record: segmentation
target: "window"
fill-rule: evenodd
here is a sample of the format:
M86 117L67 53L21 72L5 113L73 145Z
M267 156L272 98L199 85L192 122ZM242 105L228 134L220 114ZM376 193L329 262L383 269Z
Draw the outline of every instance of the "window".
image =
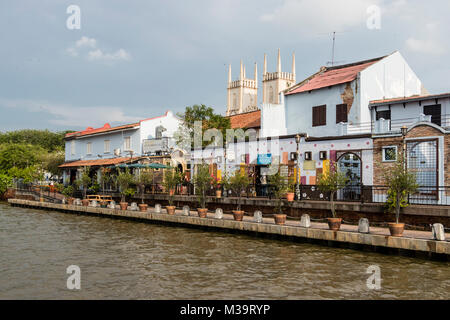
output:
M88 142L86 146L87 146L86 153L87 155L91 155L92 153L92 143L90 142Z
M71 155L75 155L75 141L73 140L72 139L70 148L71 152Z
M128 151L131 150L131 137L125 137L124 140L124 150Z
M110 140L104 140L104 153L110 153Z
M312 108L312 125L313 127L317 126L321 126L326 125L326 105L321 105L323 106L316 106Z
M389 110L385 110L381 111L376 111L376 120L378 120L382 118L386 120L390 120L391 118L391 111Z
M338 104L340 105L336 105L336 123L344 122L344 123L348 122L348 115L347 104Z
M441 126L441 105L439 104L434 105L424 106L424 112L422 112L426 115L431 115L431 122L439 126Z
M382 148L382 161L385 162L393 162L397 160L397 146L387 146Z

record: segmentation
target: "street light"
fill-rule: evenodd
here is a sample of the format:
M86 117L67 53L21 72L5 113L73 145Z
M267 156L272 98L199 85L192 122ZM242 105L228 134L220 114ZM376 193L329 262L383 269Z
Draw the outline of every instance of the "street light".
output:
M300 200L300 193L299 180L300 162L300 153L299 148L300 138L301 138L299 134L298 133L295 137L295 140L297 145L296 152L297 156L296 173L296 194L297 200Z

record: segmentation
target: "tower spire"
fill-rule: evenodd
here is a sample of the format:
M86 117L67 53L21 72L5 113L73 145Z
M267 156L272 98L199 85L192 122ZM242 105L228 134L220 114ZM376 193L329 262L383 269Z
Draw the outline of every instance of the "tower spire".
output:
M243 80L243 68L242 59L240 62L240 75L239 80Z
M278 49L278 53L277 72L280 73L281 73L281 60L280 49Z
M257 70L257 64L255 61L254 72L254 76L255 86L258 87L258 83Z
M243 71L243 79L246 79L246 71L245 66L244 64Z
M231 83L232 79L231 81L232 78L231 75L232 77L231 68L231 64L229 64L228 75L228 83Z
M295 65L295 52L293 52L292 57L292 73L294 76L294 78L296 73L295 68L296 70Z
M267 56L268 55L264 54L264 58L263 73L263 77L267 72Z

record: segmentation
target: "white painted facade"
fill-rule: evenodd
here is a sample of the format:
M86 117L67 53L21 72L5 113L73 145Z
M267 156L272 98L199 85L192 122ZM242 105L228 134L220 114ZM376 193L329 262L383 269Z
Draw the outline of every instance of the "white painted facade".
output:
M287 135L299 132L306 132L311 136L319 137L324 136L333 136L343 133L336 122L336 105L344 103L342 95L352 96L353 100L348 115L348 122L343 134L360 133L370 132L372 119L368 104L371 100L391 98L423 94L424 90L420 80L409 66L398 51L381 59L360 72L355 80L346 83L295 94L285 95L284 103ZM312 107L326 104L326 125L312 127Z

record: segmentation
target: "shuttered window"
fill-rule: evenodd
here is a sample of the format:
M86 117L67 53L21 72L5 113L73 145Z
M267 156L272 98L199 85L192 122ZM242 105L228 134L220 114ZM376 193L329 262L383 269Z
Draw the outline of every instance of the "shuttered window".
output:
M348 117L347 104L338 104L340 105L336 105L336 123L344 122L344 123L348 122Z
M317 126L321 126L326 125L326 105L321 105L323 106L316 106L312 108L312 125L313 127Z
M380 120L382 118L385 120L390 120L391 118L391 111L389 110L385 110L381 111L376 111L376 120Z
M431 115L431 122L439 126L441 126L441 105L439 104L435 105L424 106L424 114L427 115Z

